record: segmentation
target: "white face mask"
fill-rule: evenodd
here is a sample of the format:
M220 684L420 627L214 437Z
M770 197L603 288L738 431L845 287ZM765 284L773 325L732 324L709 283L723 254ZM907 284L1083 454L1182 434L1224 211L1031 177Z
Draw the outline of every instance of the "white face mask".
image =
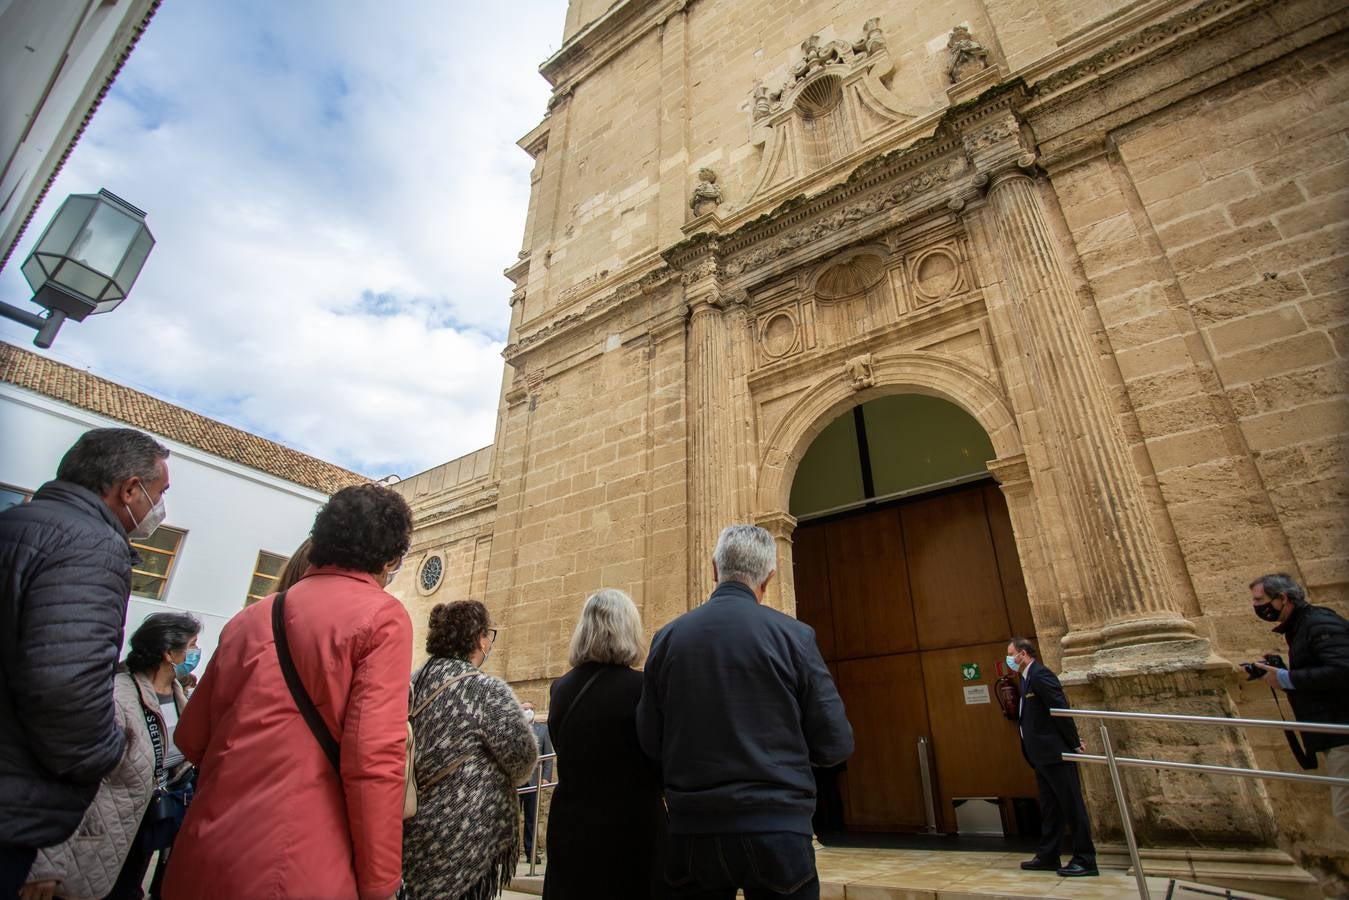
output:
M535 713L533 709L524 709L523 714L526 722L532 723L534 721Z
M128 538L133 541L142 541L147 540L164 520L166 516L166 510L162 493L158 502L153 502L151 508L143 519L137 521L129 506L125 507L135 526L128 534ZM151 498L142 482L141 488L148 502Z

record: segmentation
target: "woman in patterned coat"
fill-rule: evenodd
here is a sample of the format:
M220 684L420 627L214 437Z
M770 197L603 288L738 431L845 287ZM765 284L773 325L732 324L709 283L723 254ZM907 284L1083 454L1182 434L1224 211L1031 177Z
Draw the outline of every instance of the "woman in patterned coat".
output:
M405 887L414 900L486 900L499 895L510 882L519 852L520 806L514 786L525 782L536 762L539 748L509 685L480 671L495 638L485 606L476 600L435 605L430 614L427 650L431 657L414 678L411 717L416 745L415 773L418 786L418 813L404 826L403 873Z

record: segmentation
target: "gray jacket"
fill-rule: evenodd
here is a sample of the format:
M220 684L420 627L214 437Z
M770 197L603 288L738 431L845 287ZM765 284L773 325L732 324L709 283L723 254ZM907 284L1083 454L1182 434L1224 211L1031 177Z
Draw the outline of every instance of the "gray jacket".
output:
M73 836L60 844L39 850L27 881L59 880L57 894L67 900L82 900L106 897L114 885L148 807L155 788L153 747L141 703L158 718L162 734L168 735L153 685L145 675L133 675L123 669L116 675L114 689L115 715L118 726L126 736L125 750L118 764L104 779ZM174 695L180 714L187 699L175 680Z
M546 724L536 720L529 725L538 745L540 756L555 753ZM547 759L542 762L543 777L545 781L552 781L553 759ZM536 786L539 768L537 765L531 772L530 779L521 786Z

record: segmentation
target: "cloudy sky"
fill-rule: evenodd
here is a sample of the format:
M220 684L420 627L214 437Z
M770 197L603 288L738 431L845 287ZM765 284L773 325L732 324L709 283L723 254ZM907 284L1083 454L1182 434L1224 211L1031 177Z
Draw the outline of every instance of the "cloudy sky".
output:
M542 119L549 91L536 66L560 44L566 0L503 0L493 5L441 0L173 0L163 3L0 278L0 300L23 305L31 294L18 266L63 197L105 187L146 211L157 245L129 298L116 312L63 327L50 356L376 478L394 472L404 477L492 442L511 287L501 273L520 248L532 161L513 143ZM33 331L0 319L0 339L30 347Z

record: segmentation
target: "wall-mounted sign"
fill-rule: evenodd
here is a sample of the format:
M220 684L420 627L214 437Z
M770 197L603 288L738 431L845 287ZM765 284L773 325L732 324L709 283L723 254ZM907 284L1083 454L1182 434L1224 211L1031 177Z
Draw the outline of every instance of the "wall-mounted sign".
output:
M972 682L981 680L981 669L978 663L971 662L961 663L961 670L963 681Z
M966 686L963 689L965 705L986 704L990 703L990 696L987 685L980 685Z

